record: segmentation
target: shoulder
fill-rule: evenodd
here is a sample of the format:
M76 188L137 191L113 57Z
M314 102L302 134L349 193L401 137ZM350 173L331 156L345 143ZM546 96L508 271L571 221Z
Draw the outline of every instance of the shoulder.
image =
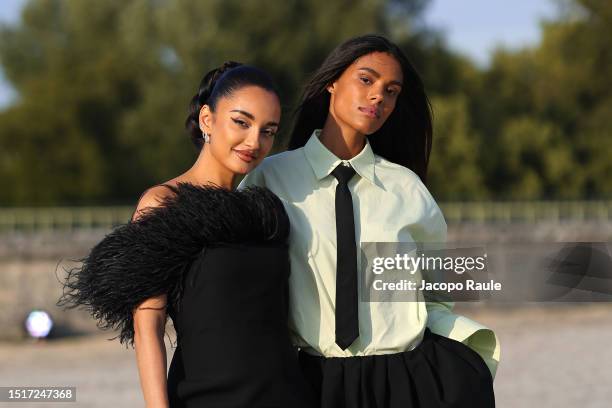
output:
M392 190L396 190L403 195L407 196L407 200L411 202L418 201L434 212L439 212L440 210L436 201L430 191L417 174L411 169L389 161L377 155L376 156L376 173L386 189Z
M410 203L404 208L411 216L411 220L419 219L418 226L414 226L411 232L414 239L418 242L434 242L438 243L446 241L447 227L443 212L429 190L416 173L408 168L389 161L379 156L376 156L376 174L383 184L385 189L401 199L405 203Z
M420 178L415 172L408 168L387 160L381 156L375 155L376 165L376 172L385 184L397 184L405 188L407 187L411 189L427 190L427 188Z
M303 148L297 148L299 149L285 151L272 155L264 159L258 168L261 171L273 171L278 169L282 170L286 169L295 165L296 160L301 160L305 159Z
M161 206L166 200L175 196L176 194L176 187L168 184L159 184L161 185L156 185L149 188L142 193L138 201L136 208L132 217L132 221L133 221L141 217L147 208L153 208Z
M257 185L274 189L277 185L287 179L289 175L298 174L306 170L306 160L303 152L303 148L281 152L265 158L261 163L246 176L241 184L241 188L250 185Z

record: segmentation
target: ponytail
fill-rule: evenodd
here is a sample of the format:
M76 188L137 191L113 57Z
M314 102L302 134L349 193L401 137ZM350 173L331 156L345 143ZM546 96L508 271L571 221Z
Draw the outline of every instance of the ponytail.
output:
M191 100L188 111L188 116L185 123L185 127L190 138L198 150L203 147L204 142L199 123L199 116L202 106L206 104L213 110L213 105L216 105L216 100L212 100L210 97L218 81L224 73L243 64L237 62L227 61L223 65L208 72L201 81L197 92Z

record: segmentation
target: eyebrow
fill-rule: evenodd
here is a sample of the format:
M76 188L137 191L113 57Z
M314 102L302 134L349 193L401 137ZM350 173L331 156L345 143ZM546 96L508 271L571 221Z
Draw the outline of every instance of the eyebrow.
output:
M371 68L367 67L360 67L362 68L358 68L358 70L363 70L368 72L378 78L381 76L377 71ZM390 80L390 84L394 84L400 86L400 87L404 85L399 81L395 80L391 81Z
M249 112L238 109L234 109L236 110L232 110L229 112L236 112L242 114L252 120L255 120L255 116ZM267 123L266 122L266 126L274 126L278 127L279 125L277 122L271 121Z

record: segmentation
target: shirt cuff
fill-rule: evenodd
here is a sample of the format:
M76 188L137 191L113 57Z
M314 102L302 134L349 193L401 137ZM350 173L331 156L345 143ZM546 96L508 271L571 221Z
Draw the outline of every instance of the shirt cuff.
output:
M464 316L457 315L445 310L429 310L428 314L427 327L434 333L463 343L474 350L481 356L491 372L494 379L500 359L500 348L499 339L493 331L485 326Z

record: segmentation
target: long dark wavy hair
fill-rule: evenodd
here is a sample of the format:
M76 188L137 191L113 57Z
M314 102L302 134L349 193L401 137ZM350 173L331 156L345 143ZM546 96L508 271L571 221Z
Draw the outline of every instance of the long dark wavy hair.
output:
M380 129L367 137L375 153L390 161L411 169L426 183L427 170L432 143L432 112L429 100L425 92L423 83L418 73L402 51L397 45L380 35L369 34L352 38L336 47L318 68L305 86L301 100L295 112L295 120L289 144L290 151L304 146L314 130L323 127L329 112L330 95L326 88L338 78L356 59L374 52L384 52L393 56L400 64L403 74L403 86L396 103L395 109Z

